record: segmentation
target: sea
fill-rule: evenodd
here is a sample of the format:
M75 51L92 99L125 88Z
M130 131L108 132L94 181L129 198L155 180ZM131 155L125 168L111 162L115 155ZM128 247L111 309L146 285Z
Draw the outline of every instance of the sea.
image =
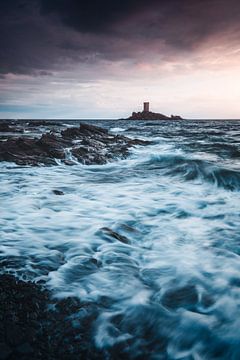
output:
M114 359L114 351L121 349L127 358L156 360L165 359L217 359L240 360L240 122L231 120L187 121L135 121L89 120L85 122L107 128L112 133L151 141L150 145L133 147L127 159L117 159L104 165L84 165L77 162L70 166L58 162L57 166L21 166L5 162L0 163L0 272L15 274L19 278L42 284L52 292L52 296L58 298L76 297L84 302L95 306L79 310L79 319L84 319L93 308L97 312L92 325L92 345L106 353L106 359ZM37 129L24 135L39 135L48 130L47 126L42 126ZM79 126L80 120L61 120L66 127ZM63 196L57 196L53 190L64 192ZM72 157L68 151L65 156Z

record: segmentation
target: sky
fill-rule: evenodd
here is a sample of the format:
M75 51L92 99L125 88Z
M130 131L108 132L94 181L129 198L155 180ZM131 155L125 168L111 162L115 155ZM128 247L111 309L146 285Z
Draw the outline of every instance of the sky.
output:
M142 101L150 101L150 110L168 115L177 114L185 118L210 118L229 119L240 118L240 0L63 0L0 0L0 118L54 118L59 119L76 118L119 118L129 116L132 111L142 111Z

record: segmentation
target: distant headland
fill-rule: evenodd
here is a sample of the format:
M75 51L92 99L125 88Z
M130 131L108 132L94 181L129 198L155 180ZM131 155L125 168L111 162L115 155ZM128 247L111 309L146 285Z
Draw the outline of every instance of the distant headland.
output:
M183 118L181 116L177 115L172 115L169 117L163 114L159 113L151 112L149 109L149 102L144 102L143 105L143 111L141 112L133 112L131 116L125 119L126 120L183 120Z

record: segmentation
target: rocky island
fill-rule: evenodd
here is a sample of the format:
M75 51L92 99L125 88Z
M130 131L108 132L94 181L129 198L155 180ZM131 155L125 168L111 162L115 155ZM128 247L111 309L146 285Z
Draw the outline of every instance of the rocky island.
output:
M126 119L127 120L183 120L181 116L177 115L171 115L170 117L165 115L161 113L157 113L149 111L149 102L144 102L143 107L143 111L141 112L133 112L131 116Z

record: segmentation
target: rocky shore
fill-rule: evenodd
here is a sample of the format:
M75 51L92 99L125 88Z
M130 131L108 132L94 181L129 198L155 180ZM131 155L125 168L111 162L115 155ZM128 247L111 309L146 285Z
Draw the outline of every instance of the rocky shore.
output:
M125 158L129 155L129 150L132 146L139 145L147 145L149 142L137 139L131 139L122 135L114 135L110 133L106 129L83 123L78 127L72 127L57 131L54 129L42 134L40 138L35 137L17 136L2 136L0 140L0 161L4 161L13 162L19 165L56 165L58 161L71 165L78 162L88 165L93 164L104 164L116 158ZM9 125L5 123L0 126L0 132L18 132L22 130L19 126ZM37 126L50 125L42 121L36 124L33 123L29 126Z
M82 303L78 298L68 298L61 300L54 299L50 291L40 284L28 281L23 281L12 275L8 274L2 269L2 275L0 275L0 360L53 360L106 359L105 355L94 346L94 322L98 316L104 304ZM128 154L131 147L137 145L145 145L150 142L137 139L133 139L120 135L114 135L107 130L99 127L83 123L78 127L68 127L55 123L39 121L30 123L6 122L0 124L0 161L7 161L22 165L38 166L43 165L55 165L60 162L71 165L77 162L85 164L103 164L117 158L125 158ZM118 236L108 229L102 229L110 236ZM31 134L43 127L42 133L38 131L38 137ZM121 359L115 348L114 359ZM57 195L64 195L60 190L52 190ZM126 242L124 237L117 237L119 241Z
M103 359L104 357L102 353L96 349L92 343L93 321L97 315L97 309L91 304L84 304L75 298L69 298L62 300L53 300L49 291L34 283L17 280L13 275L0 275L0 360L53 360L62 359L66 360L93 359ZM84 311L84 319L81 320L80 311Z
M144 335L146 341L142 348L142 354L135 355L129 352L129 347L134 338L117 343L111 347L101 350L96 347L94 340L96 319L108 306L109 298L103 299L98 303L82 302L77 298L71 297L60 300L53 298L51 293L39 284L18 280L13 275L0 275L0 360L98 360L147 359L152 347L156 348L155 330L146 321L142 326L147 328L139 328L139 335ZM153 308L153 314L162 317L163 323L167 321L169 326L177 327L179 324L174 314L176 310L182 308L197 311L198 301L198 295L196 286L190 283L182 287L177 287L166 292L162 299L163 308ZM160 348L163 358L168 358L166 351L168 340L168 335L162 333ZM205 296L201 299L203 308L207 308L213 305L212 298ZM126 325L124 318L116 316L116 329ZM210 339L209 331L205 329L205 336ZM131 332L136 335L134 327Z

